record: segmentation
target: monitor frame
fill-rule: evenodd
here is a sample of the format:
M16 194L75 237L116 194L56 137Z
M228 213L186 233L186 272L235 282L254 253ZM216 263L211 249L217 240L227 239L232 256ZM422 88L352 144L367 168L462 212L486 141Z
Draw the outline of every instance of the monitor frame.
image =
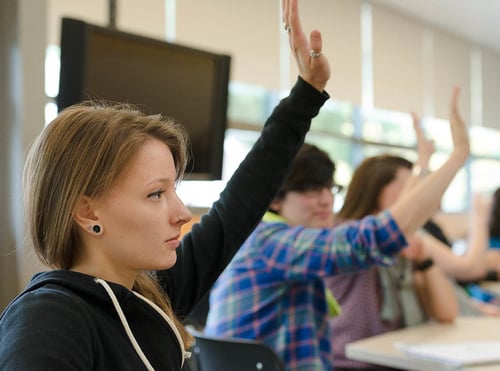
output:
M61 62L59 86L57 100L58 112L66 107L89 99L128 103L137 106L146 113L157 114L173 118L185 126L190 140L191 161L188 165L184 178L196 180L220 180L222 176L224 135L227 128L228 87L230 78L231 56L212 52L131 33L108 27L95 25L80 20L64 17L62 21L61 36ZM96 37L106 38L114 42L130 44L134 49L130 48L130 54L144 49L148 53L150 49L161 57L171 55L170 60L164 60L166 65L177 59L191 58L194 63L206 64L210 66L210 72L206 75L207 92L200 92L196 85L199 80L186 86L164 84L154 88L168 91L169 96L175 96L175 101L182 102L177 105L170 103L176 109L186 102L193 105L194 110L198 106L207 111L197 123L192 122L186 117L195 114L184 108L186 115L173 113L166 109L157 109L149 107L148 102L120 99L95 90L88 84L91 79L89 70L101 67L88 65L100 57L91 53L109 53L105 58L110 58L114 48L104 48L100 51L94 46ZM129 91L125 87L134 88L127 78L128 74L124 73L112 80L123 87L121 91ZM129 49L122 47L113 58L122 59ZM187 73L187 67L178 65L183 73ZM158 72L169 74L167 68ZM153 79L149 84L155 84L157 79ZM138 87L143 90L144 96L148 94L145 89ZM114 71L105 71L111 76ZM165 107L170 104L165 100ZM200 72L194 71L193 76ZM185 78L189 81L190 74Z

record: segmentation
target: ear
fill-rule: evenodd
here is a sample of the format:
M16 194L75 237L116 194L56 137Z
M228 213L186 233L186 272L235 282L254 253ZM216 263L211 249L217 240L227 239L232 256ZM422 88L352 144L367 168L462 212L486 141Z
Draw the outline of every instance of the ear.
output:
M94 211L93 205L94 203L89 197L83 196L79 201L76 206L73 215L76 223L83 229L87 231L91 230L93 225L97 224L99 220Z
M280 213L281 212L282 200L277 198L274 198L270 205L270 209L276 212L276 213Z

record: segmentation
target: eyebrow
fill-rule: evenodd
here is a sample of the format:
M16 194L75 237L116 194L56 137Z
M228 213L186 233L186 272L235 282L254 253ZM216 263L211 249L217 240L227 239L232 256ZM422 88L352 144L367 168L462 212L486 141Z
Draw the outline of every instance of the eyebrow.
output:
M175 181L171 180L170 178L162 177L160 178L155 178L147 182L146 185L151 185L155 183L165 183L169 184L170 183L175 184Z

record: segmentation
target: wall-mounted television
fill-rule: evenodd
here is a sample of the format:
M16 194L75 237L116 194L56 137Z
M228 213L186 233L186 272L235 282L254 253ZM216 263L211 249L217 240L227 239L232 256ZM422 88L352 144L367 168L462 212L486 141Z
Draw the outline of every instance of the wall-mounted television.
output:
M93 25L77 19L63 18L61 36L61 58L59 92L57 102L59 111L72 104L91 99L126 103L137 105L144 112L172 117L185 126L189 135L192 159L188 165L185 179L221 180L224 135L227 125L227 106L230 69L230 56L211 52L134 34L111 28Z

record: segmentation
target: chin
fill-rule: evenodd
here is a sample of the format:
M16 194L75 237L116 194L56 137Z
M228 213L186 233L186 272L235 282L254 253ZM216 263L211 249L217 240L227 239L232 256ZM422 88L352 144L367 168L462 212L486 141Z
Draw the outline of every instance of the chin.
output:
M315 228L331 228L333 225L333 218L319 218L313 223L312 227Z
M175 253L171 255L173 256L167 256L163 259L156 261L153 268L150 270L163 270L172 268L175 264L177 260L177 256Z

